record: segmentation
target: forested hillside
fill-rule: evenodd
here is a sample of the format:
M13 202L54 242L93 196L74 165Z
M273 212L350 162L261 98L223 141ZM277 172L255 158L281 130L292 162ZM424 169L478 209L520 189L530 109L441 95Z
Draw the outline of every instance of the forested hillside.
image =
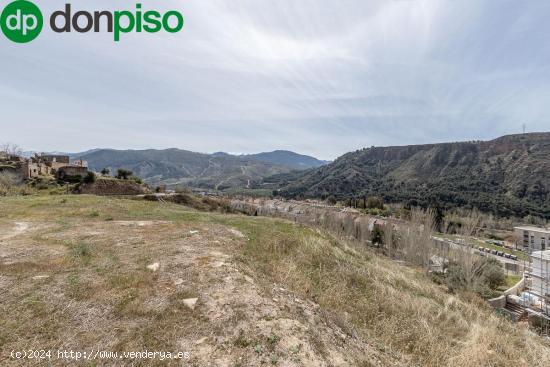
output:
M422 145L385 147L372 147L346 154L327 166L292 175L279 175L269 180L279 184L281 196L290 197L306 197L346 199L354 197L381 196L388 202L401 202L413 205L428 206L438 205L444 208L462 207L475 208L503 216L525 216L529 214L550 218L550 132L506 136L490 141L464 142Z

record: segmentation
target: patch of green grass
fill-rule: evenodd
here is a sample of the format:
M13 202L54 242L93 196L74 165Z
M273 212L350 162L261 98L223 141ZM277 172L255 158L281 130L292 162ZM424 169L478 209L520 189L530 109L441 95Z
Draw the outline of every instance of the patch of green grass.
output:
M48 310L47 304L37 295L36 294L32 294L23 300L23 305L32 311L33 315L37 317L43 316L47 314Z
M508 289L512 287L518 283L522 278L522 276L518 275L509 275L507 276L506 277L506 289Z
M73 256L76 258L82 259L85 261L89 261L92 255L91 247L88 243L83 241L79 241L71 246Z
M294 346L291 346L289 349L289 351L294 354L300 353L299 352L301 349L302 345L298 345Z
M280 337L278 335L272 334L267 337L267 341L270 345L274 345L278 343L280 339Z
M256 344L258 345L255 345L254 349L255 353L259 354L259 355L263 354L264 349L262 345L260 344Z
M70 274L68 277L68 283L70 287L78 287L80 283L78 274Z
M244 331L241 329L237 338L234 342L234 345L241 348L246 348L250 346L253 342L244 335Z

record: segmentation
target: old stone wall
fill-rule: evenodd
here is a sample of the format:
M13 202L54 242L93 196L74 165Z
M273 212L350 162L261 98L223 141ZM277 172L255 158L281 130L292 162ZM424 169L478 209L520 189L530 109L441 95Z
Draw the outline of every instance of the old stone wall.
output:
M144 186L130 180L101 179L97 179L94 183L88 183L81 184L77 192L81 194L104 195L140 195L149 193L149 190Z

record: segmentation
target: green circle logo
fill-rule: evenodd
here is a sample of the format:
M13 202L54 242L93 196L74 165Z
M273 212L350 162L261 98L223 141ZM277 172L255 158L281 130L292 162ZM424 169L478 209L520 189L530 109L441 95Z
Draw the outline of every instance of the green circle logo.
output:
M5 36L12 41L18 43L27 43L35 39L41 32L43 25L43 17L39 8L31 2L26 0L16 0L5 7L0 17L0 26Z

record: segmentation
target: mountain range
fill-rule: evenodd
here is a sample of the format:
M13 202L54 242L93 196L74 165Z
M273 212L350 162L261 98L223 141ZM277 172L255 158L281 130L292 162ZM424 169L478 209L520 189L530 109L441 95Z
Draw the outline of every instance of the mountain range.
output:
M502 216L525 216L530 214L550 219L550 133L532 133L528 134L504 136L495 140L387 147L372 147L345 154L333 162L322 167L301 172L279 175L268 178L269 182L277 187L280 195L290 198L329 198L344 199L374 196L382 197L388 202L399 202L422 206L440 206L447 209L455 207L475 208Z
M98 172L107 167L113 173L119 168L128 169L151 185L164 184L171 186L180 184L203 188L222 190L237 187L251 187L259 185L265 177L283 173L290 173L296 170L314 168L327 163L314 158L288 151L278 151L247 155L234 155L222 152L212 154L198 153L174 148L162 150L130 150L96 149L86 152L70 154L72 158L80 158L87 161L90 168Z
M525 217L529 214L550 219L550 132L504 136L490 141L478 141L366 148L345 154L332 162L322 161L312 157L281 150L271 152L245 155L235 155L222 152L208 154L176 149L154 150L130 150L96 149L80 153L70 154L72 158L81 158L88 161L89 167L96 172L108 167L114 175L117 168L129 169L151 185L165 184L172 187L179 184L201 188L222 190L239 188L262 189L265 193L274 191L285 198L311 198L345 200L352 198L381 197L388 203L401 203L425 207L433 206L449 209L457 207L474 208L500 216Z

